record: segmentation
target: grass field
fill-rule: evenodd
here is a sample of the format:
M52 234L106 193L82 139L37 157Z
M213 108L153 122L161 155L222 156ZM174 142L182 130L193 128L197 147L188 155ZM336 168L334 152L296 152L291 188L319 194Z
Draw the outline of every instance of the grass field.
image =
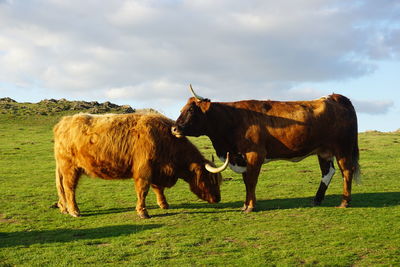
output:
M363 185L354 186L352 207L347 209L337 209L342 194L342 179L339 171L335 175L327 192L327 196L321 207L311 207L311 201L319 185L320 173L316 157L311 157L299 163L275 162L263 166L257 189L257 211L247 215L239 212L246 194L241 176L230 171L223 172L222 203L212 205L199 200L190 192L186 183L181 180L165 193L170 205L170 210L162 210L157 207L154 193L150 192L147 202L151 219L145 220L139 219L134 210L136 198L132 181L107 181L83 177L78 188L77 198L83 217L77 218L61 214L58 210L49 208L57 199L55 183L52 135L52 128L58 119L56 116L16 116L3 113L0 117L0 266L130 265L171 266L246 266L293 265L347 266L400 265L400 133L362 133L359 138ZM191 139L208 158L214 151L207 138Z

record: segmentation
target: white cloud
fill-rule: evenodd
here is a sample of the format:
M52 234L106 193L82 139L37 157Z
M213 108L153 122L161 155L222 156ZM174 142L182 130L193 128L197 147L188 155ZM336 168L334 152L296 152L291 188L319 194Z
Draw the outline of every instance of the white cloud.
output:
M378 60L399 57L399 19L400 5L393 1L308 1L214 1L194 0L172 1L108 1L100 3L95 1L80 1L36 0L31 2L0 1L0 82L16 84L23 84L27 87L40 86L46 88L51 92L72 92L118 99L130 99L151 104L152 100L173 101L188 97L187 86L191 82L204 95L214 99L271 98L285 99L306 95L316 99L318 91L293 89L297 83L333 81L361 77L374 71Z
M149 21L155 17L160 12L157 8L151 6L149 1L123 1L121 5L117 9L117 10L108 16L109 20L117 26L122 26L133 27Z
M131 93L134 89L135 88L131 86L128 86L124 87L114 88L108 89L105 93L105 94L108 98L115 99L121 98L130 97L130 91Z
M146 102L151 101L155 102L159 100L171 100L175 99L174 95L179 94L180 89L185 85L174 83L164 79L161 79L156 81L147 83L147 82L136 85L131 85L119 87L110 88L105 90L105 96L114 99L120 99L129 98L134 99L139 102L142 101Z
M378 115L387 113L393 106L394 108L394 102L392 101L383 101L357 100L352 100L352 102L355 107L356 111L360 113L364 113L372 115Z

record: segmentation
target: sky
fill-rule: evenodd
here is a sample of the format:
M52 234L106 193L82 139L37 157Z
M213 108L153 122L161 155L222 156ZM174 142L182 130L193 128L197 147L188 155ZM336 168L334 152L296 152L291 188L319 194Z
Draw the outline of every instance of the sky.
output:
M174 120L179 116L179 112L190 96L188 88L191 83L198 94L214 101L232 101L248 99L297 100L311 100L333 93L340 93L350 98L357 111L360 132L368 130L393 131L400 128L400 1L396 0L282 0L278 1L258 0L138 0L134 1L114 0L101 1L53 0L0 0L0 97L10 97L20 102L37 102L43 99L60 99L110 102L130 105L134 108L155 108Z

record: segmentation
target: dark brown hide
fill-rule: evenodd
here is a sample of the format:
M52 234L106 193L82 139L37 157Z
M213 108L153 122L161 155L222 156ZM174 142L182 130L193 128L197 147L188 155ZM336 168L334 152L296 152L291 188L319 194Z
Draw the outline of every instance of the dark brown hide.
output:
M246 198L243 209L248 212L254 208L256 199L255 190L260 170L262 164L272 160L284 159L294 161L298 161L310 155L317 154L321 159L322 183L327 186L320 186L315 199L315 204L319 204L323 199L332 174L329 170L334 156L344 177L343 199L340 207L347 207L351 199L351 185L353 176L359 178L357 119L355 111L349 99L341 95L334 94L327 97L311 101L295 101L289 102L252 100L226 103L222 102L211 102L207 100L201 100L191 97L183 108L172 131L177 137L186 135L193 136L206 135L210 138L219 157L223 157L229 151L231 155L231 168L242 173L246 188Z

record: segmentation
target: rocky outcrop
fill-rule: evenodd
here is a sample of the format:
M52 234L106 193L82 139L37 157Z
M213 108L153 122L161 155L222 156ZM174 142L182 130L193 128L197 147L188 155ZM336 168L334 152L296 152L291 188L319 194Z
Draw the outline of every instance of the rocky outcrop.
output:
M70 114L82 112L95 114L110 113L132 113L137 112L137 110L128 105L119 105L109 102L109 101L102 103L95 101L87 102L89 101L69 101L65 99L45 99L37 103L20 103L8 97L0 98L0 113L4 114L27 115L34 115L32 114L41 115Z

